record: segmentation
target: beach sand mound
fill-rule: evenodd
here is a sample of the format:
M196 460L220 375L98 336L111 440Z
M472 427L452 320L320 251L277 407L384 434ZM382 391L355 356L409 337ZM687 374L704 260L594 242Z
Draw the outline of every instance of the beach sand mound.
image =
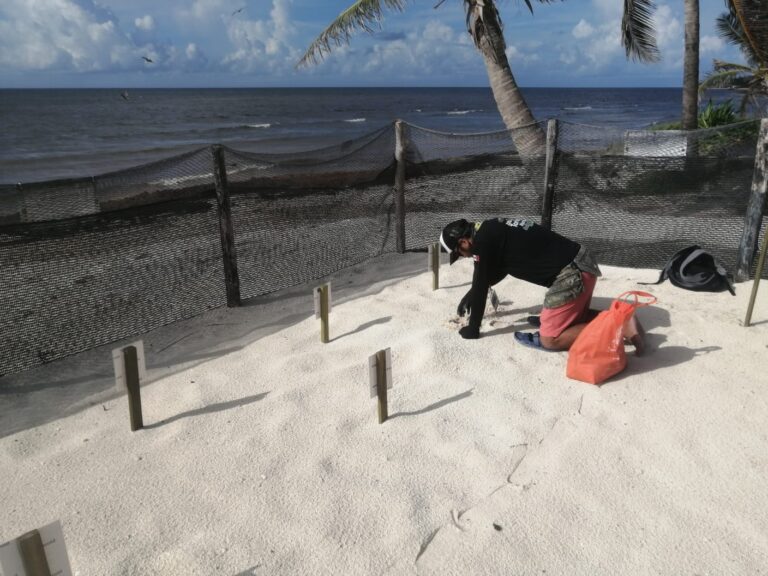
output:
M639 287L637 281L655 281L659 271L605 267L593 303L604 310L624 290L651 289L660 303L638 312L646 328L649 353L639 358L629 353L627 370L598 388L565 378L566 353L546 353L516 345L512 332L531 329L525 318L539 309L545 289L509 278L495 287L502 305L485 318L480 340L462 341L455 309L471 278L471 262L441 267L441 289L433 292L424 254L385 256L334 275L330 344L321 344L309 285L251 301L241 308L215 310L143 335L149 373L142 390L145 429L130 433L126 398L113 389L111 345L0 380L0 543L55 520L61 520L74 574L425 574L759 574L768 566L768 499L763 497L768 466L766 422L768 418L768 301L760 293L750 328L741 327L752 283L739 284L736 295L686 292L670 285ZM369 392L368 356L388 346L392 350L394 388L388 392L390 419L380 426Z

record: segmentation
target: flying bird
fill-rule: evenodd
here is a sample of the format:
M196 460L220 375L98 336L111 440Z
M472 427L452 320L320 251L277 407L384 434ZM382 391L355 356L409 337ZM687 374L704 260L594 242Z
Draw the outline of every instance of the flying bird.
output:
M244 7L239 8L241 9L236 10L232 13L232 17L233 16L243 11Z
M153 63L153 60L151 58L144 56L142 56L143 60L144 60L148 63Z

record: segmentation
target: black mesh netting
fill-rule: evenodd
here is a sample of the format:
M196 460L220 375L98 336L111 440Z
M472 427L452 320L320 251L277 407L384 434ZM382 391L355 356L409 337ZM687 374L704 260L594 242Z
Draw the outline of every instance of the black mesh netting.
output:
M394 203L392 191L394 152L394 133L390 126L358 139L312 152L297 154L255 154L225 149L227 172L232 191L232 219L236 234L236 247L242 297L251 297L315 279L395 249L394 224Z
M134 335L226 303L212 149L205 148L153 163L92 178L0 186L0 272L2 279L0 329L0 375ZM660 268L674 251L694 243L711 250L733 273L755 168L757 122L686 134L679 132L621 131L562 123L557 131L552 229L592 246L603 264ZM396 131L389 125L370 134L319 150L290 154L258 154L223 148L242 297L247 298L306 282L398 248L395 203ZM405 171L405 248L422 249L435 241L446 222L460 217L476 220L502 215L541 219L544 195L546 122L516 130L479 134L447 134L403 124Z
M3 277L3 289L0 295L0 331L3 335L0 368L0 374L17 371L57 358L146 331L181 318L190 317L225 302L221 253L215 199L173 201L161 204L65 220L0 227L0 267Z
M406 208L406 249L421 248L436 241L444 224L459 218L478 220L503 215L527 217L539 221L542 209L542 191L544 176L544 158L541 154L523 161L514 143L520 138L529 139L532 131L543 140L546 126L539 124L516 131L503 131L479 134L448 134L408 125L405 133L407 156L405 204Z
M553 229L590 246L602 263L636 267L661 268L675 251L693 244L698 244L716 255L730 271L735 270L753 174L758 123L750 122L723 129L701 130L688 134L677 131L633 131L619 132L563 123L559 133L559 154L553 216Z
M18 222L40 222L78 217L147 204L155 204L168 200L192 197L209 192L213 187L213 162L210 148L203 148L151 163L94 177L28 183L13 185L0 185L0 225Z

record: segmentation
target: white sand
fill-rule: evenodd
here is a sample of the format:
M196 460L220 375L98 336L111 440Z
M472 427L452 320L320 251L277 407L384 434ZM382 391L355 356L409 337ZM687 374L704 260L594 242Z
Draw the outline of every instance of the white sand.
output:
M649 355L638 359L630 353L627 370L599 388L565 378L566 354L531 350L515 343L511 332L530 329L524 317L538 310L544 290L509 278L496 287L503 305L496 316L487 316L481 340L464 341L456 333L455 305L469 286L471 263L442 267L441 290L432 293L425 254L391 255L335 275L330 344L321 344L309 286L291 290L236 309L223 309L143 335L150 371L142 389L145 429L130 433L126 397L114 393L110 346L0 380L0 543L58 519L63 526L73 572L80 575L421 574L768 574L768 282L761 286L751 328L741 327L752 283L738 284L737 295L686 292L668 284L641 288L636 281L656 280L658 271L605 267L594 302L601 309L623 290L650 288L660 303L639 313L648 333ZM390 392L390 420L380 426L368 390L367 356L384 347L392 347L395 387Z

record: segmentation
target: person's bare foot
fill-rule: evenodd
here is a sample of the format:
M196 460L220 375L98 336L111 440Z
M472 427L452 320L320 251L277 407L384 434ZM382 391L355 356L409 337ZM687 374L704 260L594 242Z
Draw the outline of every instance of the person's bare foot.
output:
M635 352L636 356L642 356L645 352L645 333L641 324L634 314L627 323L625 327L625 337L635 348Z

